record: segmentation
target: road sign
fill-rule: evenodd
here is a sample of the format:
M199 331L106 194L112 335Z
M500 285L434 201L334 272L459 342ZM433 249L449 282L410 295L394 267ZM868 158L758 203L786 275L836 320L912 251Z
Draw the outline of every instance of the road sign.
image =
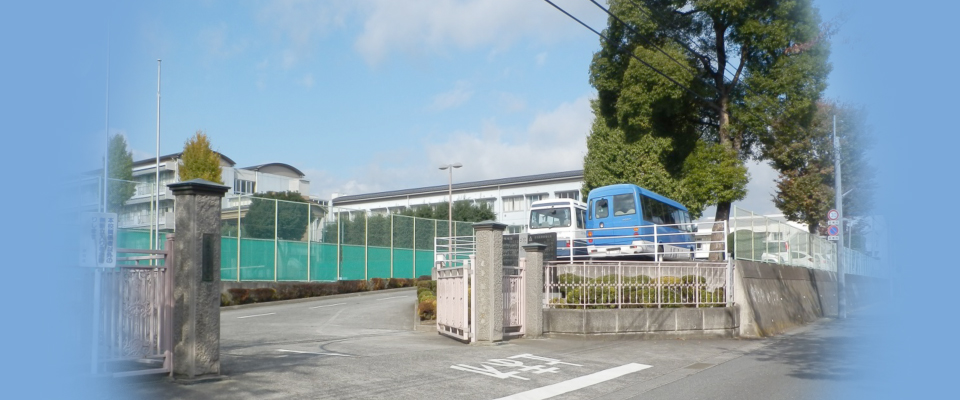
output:
M835 225L830 225L827 230L830 237L839 235L839 226Z
M828 213L828 219L831 220L835 220L839 219L839 212L835 209L831 209Z
M87 267L112 268L116 266L117 213L84 213L81 218L80 247L80 266Z
M834 226L839 225L839 221L837 220L827 220L827 225L830 226Z
M837 241L839 240L839 236L829 236L826 238L830 241Z

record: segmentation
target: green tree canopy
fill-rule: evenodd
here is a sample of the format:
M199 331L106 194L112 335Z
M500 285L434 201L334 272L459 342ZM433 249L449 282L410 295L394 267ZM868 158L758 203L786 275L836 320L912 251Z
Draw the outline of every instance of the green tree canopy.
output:
M108 187L107 206L107 212L118 212L127 200L131 198L135 191L135 184L133 182L132 163L133 165L132 153L128 150L125 138L121 134L117 134L111 137L108 146L108 163L107 163L109 183Z
M250 238L273 239L276 228L276 238L283 240L302 240L306 234L306 229L312 217L308 202L301 194L291 191L283 192L269 192L257 194L252 200L249 208L242 220L243 235Z
M774 202L789 220L807 224L811 233L820 233L828 212L835 204L835 152L833 144L833 117L837 116L837 133L841 146L841 167L844 190L850 192L844 199L844 216L865 216L869 214L874 187L874 171L868 162L866 155L872 145L866 128L864 110L853 106L829 102L819 102L815 120L807 129L797 130L789 136L784 135L764 143L764 151L779 174Z
M748 177L743 160L764 155L755 153L761 140L769 135L801 129L811 123L830 68L826 61L829 51L817 12L809 0L775 1L610 0L610 16L599 51L593 55L589 79L599 94L594 106L595 118L584 163L585 192L595 187L615 183L634 183L683 202L696 215L712 203L717 205L716 221L728 220L732 201L745 197ZM778 115L775 124L769 116Z
M180 161L179 176L181 181L185 181L198 178L217 183L223 184L221 175L220 156L212 150L208 137L202 130L198 130L192 137L185 142L183 153Z

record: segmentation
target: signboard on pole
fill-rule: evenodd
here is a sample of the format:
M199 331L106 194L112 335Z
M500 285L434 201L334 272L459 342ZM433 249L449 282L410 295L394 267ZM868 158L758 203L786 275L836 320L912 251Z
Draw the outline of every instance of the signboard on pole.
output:
M80 232L79 237L81 242L79 247L80 253L79 265L83 267L106 268L116 267L117 213L85 213L81 215Z
M831 209L828 213L828 220L832 220L831 221L839 219L839 212L835 209Z
M839 240L839 226L837 225L830 225L827 230L828 236L828 240Z

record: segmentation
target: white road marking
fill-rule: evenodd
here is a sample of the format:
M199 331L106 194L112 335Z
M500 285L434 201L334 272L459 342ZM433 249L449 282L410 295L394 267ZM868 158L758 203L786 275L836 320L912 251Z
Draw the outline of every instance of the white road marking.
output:
M350 355L349 355L334 353L326 353L312 352L300 351L281 349L279 349L276 351L285 352L302 354L325 355L333 356L348 357L354 357Z
M252 315L237 317L239 319L254 317L270 315L273 315L277 313L265 313L267 314L262 314Z
M325 305L310 307L310 309L321 308L325 307L329 307L341 305L348 304L346 303L336 303L338 304Z
M406 296L393 296L395 297L391 297L385 298L377 299L378 301L390 299L401 298L408 297Z
M652 367L644 364L631 363L625 365L609 369L588 375L531 390L500 398L499 400L540 400L577 390L613 379L631 373Z

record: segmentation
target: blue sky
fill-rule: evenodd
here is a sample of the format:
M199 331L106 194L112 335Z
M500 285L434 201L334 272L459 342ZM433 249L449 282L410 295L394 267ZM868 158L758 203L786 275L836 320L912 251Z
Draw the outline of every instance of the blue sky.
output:
M113 8L110 29L110 131L125 134L137 160L155 155L157 58L162 58L161 154L181 151L183 143L195 130L204 129L217 149L244 166L273 162L287 162L303 170L311 181L311 193L328 199L331 193L354 194L444 183L446 177L435 166L456 161L466 165L454 175L457 182L580 169L592 115L588 103L595 92L588 82L588 66L600 39L542 1L447 0L426 2L367 1L203 2L166 2L161 5ZM777 213L770 200L775 172L762 165L751 165L753 181L741 206L762 213ZM605 24L605 14L587 1L561 0L556 3L601 30ZM848 6L836 1L822 12L829 20ZM831 84L830 97L844 98ZM848 41L852 34L842 30L838 38ZM845 51L843 44L835 46L835 52Z

